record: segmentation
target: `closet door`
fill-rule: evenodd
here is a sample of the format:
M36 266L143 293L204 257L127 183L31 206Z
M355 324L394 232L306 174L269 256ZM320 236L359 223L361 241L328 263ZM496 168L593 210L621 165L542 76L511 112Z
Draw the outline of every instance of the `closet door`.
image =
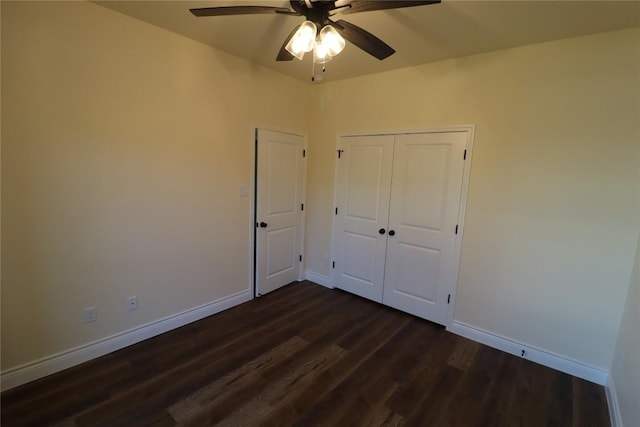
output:
M361 296L378 302L382 302L385 259L386 240L394 140L394 136L362 136L341 138L340 157L337 164L336 211L334 226L334 265L332 281L334 286Z
M448 296L455 288L457 262L454 257L457 221L460 204L464 163L463 159L466 140L466 132L446 132L396 136L389 218L389 225L383 300L385 304L420 317L442 324L446 323Z

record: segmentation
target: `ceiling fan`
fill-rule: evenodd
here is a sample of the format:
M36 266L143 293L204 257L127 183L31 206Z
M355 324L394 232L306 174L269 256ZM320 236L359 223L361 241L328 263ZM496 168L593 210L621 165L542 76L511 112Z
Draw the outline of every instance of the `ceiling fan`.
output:
M342 51L345 45L345 39L381 61L393 54L395 50L374 35L359 27L341 19L336 21L330 19L336 11L346 14L389 9L393 9L441 3L440 0L290 0L291 9L284 7L254 6L229 6L198 8L189 9L197 17L254 14L277 14L306 17L305 22L295 27L285 40L276 57L276 61L289 61L295 58L302 59L305 52L313 51L314 63L323 64Z

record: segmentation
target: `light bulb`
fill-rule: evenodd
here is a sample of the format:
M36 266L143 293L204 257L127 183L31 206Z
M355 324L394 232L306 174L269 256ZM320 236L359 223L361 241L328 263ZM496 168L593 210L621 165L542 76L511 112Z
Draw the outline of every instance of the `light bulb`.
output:
M289 41L285 47L286 50L298 59L302 59L304 53L312 50L313 48L317 32L317 27L312 21L305 21L300 27Z
M331 56L329 55L327 46L319 40L317 40L313 51L313 59L314 63L323 64L331 60Z
M345 45L345 41L343 37L330 25L326 25L320 32L319 37L323 45L325 45L330 56L334 56L340 53L344 49Z

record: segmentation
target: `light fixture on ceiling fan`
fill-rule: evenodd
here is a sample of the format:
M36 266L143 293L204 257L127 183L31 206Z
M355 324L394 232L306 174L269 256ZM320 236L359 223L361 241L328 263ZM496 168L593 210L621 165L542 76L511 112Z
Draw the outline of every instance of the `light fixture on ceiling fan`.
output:
M329 24L323 26L318 33L316 24L310 21L305 21L297 30L286 45L285 48L289 53L298 59L302 59L305 53L313 50L313 62L323 64L329 61L343 50L346 42L333 26Z
M336 21L331 19L336 11L346 14L420 6L440 3L441 0L289 0L290 8L262 6L230 6L212 7L189 9L197 17L212 16L257 14L276 14L294 16L303 16L307 19L294 29L285 40L276 58L277 61L289 61L294 58L302 59L305 53L313 50L313 64L324 64L340 53L345 46L345 39L381 61L396 51L374 35L355 25L341 19Z

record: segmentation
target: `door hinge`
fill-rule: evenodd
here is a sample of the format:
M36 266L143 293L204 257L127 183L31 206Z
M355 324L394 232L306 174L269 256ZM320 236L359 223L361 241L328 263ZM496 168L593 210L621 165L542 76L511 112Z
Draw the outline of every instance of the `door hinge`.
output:
M301 204L301 211L304 211L304 204Z
M447 304L450 304L451 295L450 294L448 295Z
M335 215L338 215L338 209L336 206L335 211Z
M300 253L299 257L299 261L302 262L302 256Z
M455 228L455 234L457 235L458 234L458 230L459 226L458 223Z
M338 154L338 159L342 158L341 157L341 154L345 151L343 150L339 150L341 149L337 150Z
M335 268L335 261L333 261L332 264L332 268L336 269Z
M303 149L302 153L302 157L305 158L306 156L306 149Z
M464 151L463 158L463 160L466 160L467 152L466 148Z

